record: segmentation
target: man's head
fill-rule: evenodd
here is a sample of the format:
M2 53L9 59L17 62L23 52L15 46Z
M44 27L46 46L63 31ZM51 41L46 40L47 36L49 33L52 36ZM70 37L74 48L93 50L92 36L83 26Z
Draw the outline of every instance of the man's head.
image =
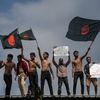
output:
M59 58L59 65L63 65L63 58Z
M77 57L79 56L79 52L78 51L74 51L73 54L76 58Z
M86 56L86 61L89 63L91 63L91 57L89 55L87 58Z
M22 60L23 56L21 55L19 55L17 56L18 62Z
M46 59L49 57L49 53L48 52L44 52L43 54L43 58Z
M12 54L8 54L7 57L7 61L12 61L13 57L13 55Z
M33 59L36 57L35 53L33 52L30 53L30 58Z

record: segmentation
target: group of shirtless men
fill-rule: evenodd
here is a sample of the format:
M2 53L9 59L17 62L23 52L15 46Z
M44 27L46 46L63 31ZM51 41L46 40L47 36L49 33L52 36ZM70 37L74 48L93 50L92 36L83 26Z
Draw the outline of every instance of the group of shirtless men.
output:
M23 53L23 49L21 49L21 54L17 56L18 61L16 65L12 60L13 60L13 56L12 54L8 54L7 57L7 61L0 61L0 68L5 67L4 76L4 80L6 85L5 92L5 96L10 96L11 89L12 83L12 70L14 67L14 69L16 73L15 81L17 77L18 79L18 83L21 94L21 96L25 96L29 94L34 96L37 89L40 89L42 95L44 95L44 87L45 81L46 79L49 87L50 93L51 96L55 95L53 94L52 79L53 78L54 80L54 75L51 67L51 63L49 59L49 54L48 52L44 52L42 57L41 51L39 47L37 47L41 63L41 66L39 63L34 52L31 52L30 54L30 58L29 60L24 57ZM55 60L54 51L53 53L52 62L56 68L57 69L58 85L58 95L61 95L61 91L62 83L64 83L66 88L67 95L69 96L71 95L69 86L68 79L67 67L70 63L72 64L72 68L73 86L73 96L76 96L76 90L77 82L78 78L80 78L81 88L81 95L84 96L84 74L85 72L86 78L86 84L88 97L90 94L90 83L92 82L94 86L95 92L95 96L97 96L97 86L98 88L97 79L95 78L91 78L91 76L89 70L91 64L93 64L91 57L86 57L87 55L90 49L90 46L87 51L84 55L80 57L78 51L75 51L73 52L74 58L71 62L70 56L70 52L69 51L68 61L65 63L64 64L63 58L59 58L59 62L58 64ZM41 88L39 88L38 81L37 67L40 68L41 68ZM25 87L24 83L28 76L29 80L30 86L29 84L28 89L27 93L26 94ZM87 63L84 67L84 71L82 69L82 61L85 57L87 58L86 59ZM51 77L52 74L52 78Z

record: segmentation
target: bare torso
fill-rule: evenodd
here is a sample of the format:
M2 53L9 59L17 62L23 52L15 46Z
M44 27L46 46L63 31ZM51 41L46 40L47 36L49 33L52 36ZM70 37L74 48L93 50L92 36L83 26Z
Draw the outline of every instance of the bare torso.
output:
M15 66L15 63L13 62L4 62L5 70L5 72L4 73L9 75L12 74L12 70Z
M72 63L74 67L74 72L77 72L82 71L82 61L80 57L78 57L78 58L73 60Z
M38 63L38 61L34 60L32 61L31 59L29 62L29 72L31 72L35 71Z
M42 71L49 71L50 64L51 64L49 60L47 59L48 60L43 59L42 62Z

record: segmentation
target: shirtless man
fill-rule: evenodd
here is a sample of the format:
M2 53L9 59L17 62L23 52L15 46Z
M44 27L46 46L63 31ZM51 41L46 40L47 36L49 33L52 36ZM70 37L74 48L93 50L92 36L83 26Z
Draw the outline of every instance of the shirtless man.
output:
M13 60L13 55L12 54L8 54L7 57L7 61L4 61L3 63L3 60L1 65L0 68L5 67L4 76L4 80L6 84L5 92L5 96L9 97L10 95L12 83L12 71L13 67L16 73L16 68L15 63L11 60Z
M88 96L90 96L90 84L92 83L94 87L95 93L95 98L97 96L98 84L97 78L91 78L90 72L90 68L94 63L91 58L91 57L88 56L86 59L87 63L84 67L84 71L86 76L86 85Z
M79 56L79 52L78 51L74 51L73 54L75 58L72 62L72 77L74 77L73 84L73 96L77 95L76 94L76 90L77 82L78 78L80 78L81 88L81 93L83 97L84 93L84 76L83 72L82 61L87 55L90 49L90 47L89 47L86 53L84 53L86 54L81 57Z
M38 87L38 80L37 67L40 68L40 65L37 59L36 60L36 56L34 52L31 52L30 55L30 60L27 59L23 57L29 64L29 70L28 74L29 78L29 82L30 84L28 88L28 93L29 95L31 91L31 95L33 95L34 97L35 93L35 89L36 91Z
M54 75L51 67L51 63L48 58L49 58L49 56L48 52L44 52L43 55L43 56L42 58L41 52L39 47L38 46L38 51L41 62L42 69L41 70L41 91L43 96L44 92L44 86L45 80L47 80L49 87L51 96L52 95L53 95L52 81L50 73L50 71L53 77L54 80Z
M63 58L59 58L59 63L57 64L55 60L54 54L54 50L53 52L53 56L52 61L55 66L57 69L58 85L58 95L61 95L61 91L62 83L66 84L65 85L68 96L70 95L69 83L68 82L67 68L70 63L71 59L70 61L70 54L69 52L68 61L65 63L64 64Z
M18 83L21 94L21 96L26 96L25 90L25 86L23 85L25 85L25 81L27 77L28 73L28 67L29 67L26 61L24 60L22 55L19 55L17 56L18 60L17 67L17 71L16 76L18 76Z

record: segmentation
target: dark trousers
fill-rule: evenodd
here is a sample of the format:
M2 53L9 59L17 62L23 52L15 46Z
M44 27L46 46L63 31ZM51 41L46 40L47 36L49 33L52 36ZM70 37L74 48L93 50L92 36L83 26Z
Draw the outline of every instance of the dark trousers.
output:
M74 96L76 94L76 90L77 82L78 78L80 78L81 90L81 94L84 94L84 77L83 72L75 72L74 74L74 78L73 91Z
M11 89L12 83L12 75L10 75L4 74L4 80L6 84L5 92L5 96L10 96Z
M29 75L29 82L30 84L28 88L28 94L35 95L35 91L38 87L38 76L37 71L32 71L34 72L30 72ZM31 92L31 93L30 94L30 92Z
M52 84L51 76L49 71L41 71L41 91L43 96L44 92L44 87L45 81L46 79L49 87L50 93L52 95L53 95L53 91Z
M62 83L64 83L66 88L67 94L70 95L69 85L68 82L68 78L66 77L58 77L58 95L61 95L61 91Z

